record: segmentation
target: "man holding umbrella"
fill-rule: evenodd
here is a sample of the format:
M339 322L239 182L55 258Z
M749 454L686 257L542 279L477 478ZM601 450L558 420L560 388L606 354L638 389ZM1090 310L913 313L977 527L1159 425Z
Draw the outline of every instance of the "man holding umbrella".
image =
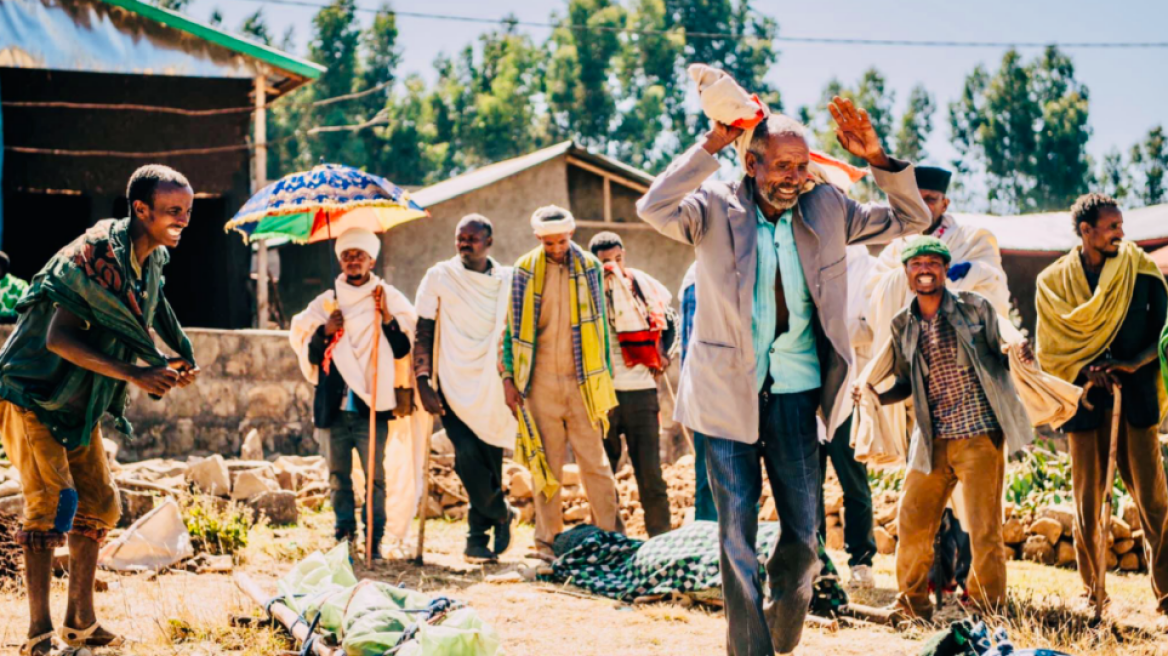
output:
M370 405L375 408L376 420L374 480L372 502L372 559L380 559L379 545L386 528L386 478L384 465L389 423L399 406L394 389L410 381L396 380L398 359L407 365L417 316L406 296L371 273L382 244L378 236L364 228L356 227L347 229L336 241L335 252L344 270L335 282L335 289L324 292L292 320L290 339L305 377L316 386L313 411L316 436L328 463L336 539L357 542L357 522L351 474L354 448L361 454L368 453ZM371 383L375 367L380 378L374 400ZM373 364L374 340L380 341L377 363Z

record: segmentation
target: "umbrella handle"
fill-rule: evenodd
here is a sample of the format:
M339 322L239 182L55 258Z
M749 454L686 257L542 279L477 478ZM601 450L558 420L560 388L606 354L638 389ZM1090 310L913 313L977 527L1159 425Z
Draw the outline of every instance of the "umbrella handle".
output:
M366 517L365 525L366 529L366 567L372 568L373 548L373 527L374 505L373 498L376 460L377 403L378 399L378 377L379 351L382 309L378 294L374 294L375 312L375 334L373 339L372 360L372 380L371 401L369 409L369 432L368 453L366 471L366 497L365 501Z

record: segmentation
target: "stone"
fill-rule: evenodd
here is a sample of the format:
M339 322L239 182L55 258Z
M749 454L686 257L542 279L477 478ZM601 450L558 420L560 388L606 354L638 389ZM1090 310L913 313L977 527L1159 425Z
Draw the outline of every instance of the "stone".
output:
M519 522L525 524L530 524L534 523L535 513L534 503L529 503L519 507Z
M1119 559L1118 555L1113 551L1113 550L1109 549L1106 554L1106 562L1107 560L1106 569L1111 570L1118 568Z
M590 507L586 504L575 506L569 508L564 512L563 517L565 522L581 522L586 521L591 517Z
M121 505L121 514L117 525L124 528L129 526L146 514L153 510L156 497L152 494L123 488L119 490Z
M897 538L898 536L898 521L894 520L894 521L887 523L883 527L892 537Z
M469 510L469 506L465 505L448 508L446 510L446 517L453 521L461 521L467 518Z
M1061 505L1049 506L1038 512L1037 519L1046 518L1051 518L1057 520L1060 524L1062 528L1062 534L1069 537L1073 535L1073 528L1076 514L1074 508L1069 505L1063 504Z
M1048 565L1053 564L1056 556L1054 548L1044 535L1040 534L1036 534L1030 536L1023 545L1023 559L1030 561Z
M515 499L531 499L533 492L533 484L530 472L522 468L511 476L509 486L510 492L510 496Z
M768 498L763 504L760 511L759 518L760 521L777 521L778 517L776 505L773 498ZM833 527L829 522L828 527L829 528Z
M839 514L843 506L843 499L842 492L832 489L830 489L824 492L824 512L828 515Z
M581 485L580 473L578 464L572 463L564 465L560 481L561 485L566 486Z
M841 524L839 515L828 515L825 519L826 526L829 527L838 526Z
M21 515L23 511L24 501L23 495L18 494L11 496L0 498L0 513L4 513L14 515Z
M102 437L103 449L109 462L115 464L117 463L117 458L120 448L118 443L109 438Z
M240 473L236 479L232 489L231 498L238 501L244 501L262 493L281 489L277 481L261 473L262 470L247 470Z
M826 530L826 548L833 550L841 550L845 548L845 537L842 527L833 527Z
M1076 553L1072 542L1068 540L1062 540L1057 544L1056 559L1056 565L1061 567L1068 566L1074 566L1076 562Z
M1131 526L1124 520L1116 516L1112 516L1111 521L1111 533L1116 541L1130 539L1132 534Z
M1133 572L1140 570L1140 560L1136 553L1130 553L1123 554L1119 561L1119 570Z
M1052 545L1057 544L1062 534L1063 527L1058 520L1051 517L1043 517L1031 524L1028 530L1029 535L1040 535L1046 538L1047 542Z
M878 554L889 555L894 554L896 550L897 542L882 526L878 526L873 529L873 534L876 542Z
M431 436L430 443L432 453L442 455L453 456L455 452L454 446L452 442L449 438L445 429L438 431Z
M686 454L677 459L674 464L674 467L687 468L691 468L695 466L695 456L692 454Z
M874 513L874 523L882 526L895 521L899 510L897 504L886 504L877 508Z
M1007 544L1014 545L1023 543L1026 538L1026 531L1020 520L1014 517L1010 517L1003 525L1003 541Z
M20 494L22 488L20 482L17 480L7 480L0 484L0 498Z
M1135 504L1132 498L1129 496L1123 499L1120 506L1120 511L1119 515L1133 530L1137 530L1140 526L1138 509Z
M229 473L225 461L221 455L216 454L211 457L189 467L186 472L186 478L194 483L202 493L214 496L228 496L231 490Z
M263 441L258 430L253 427L245 437L242 445L240 458L243 460L263 460Z
M1114 545L1113 548L1116 553L1121 556L1133 550L1135 546L1135 541L1131 539L1127 539L1123 540L1117 540Z
M278 525L295 524L298 520L298 510L296 502L296 494L290 491L281 490L263 492L251 497L245 502L253 511L254 518L258 521L261 516L266 516L272 525Z
M281 384L266 384L253 387L247 393L247 403L246 418L260 418L279 419L287 417L289 403L291 399L288 391Z
M425 517L428 519L435 519L444 517L445 512L439 501L430 496L426 498L425 511Z

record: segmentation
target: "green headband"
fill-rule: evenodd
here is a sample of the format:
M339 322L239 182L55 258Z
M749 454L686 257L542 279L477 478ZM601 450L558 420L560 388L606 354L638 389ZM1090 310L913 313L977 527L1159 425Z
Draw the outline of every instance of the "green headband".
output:
M930 236L921 236L913 241L906 247L901 256L901 263L905 264L914 257L922 255L936 255L942 258L942 259L947 266L951 261L951 254L949 248L940 239Z

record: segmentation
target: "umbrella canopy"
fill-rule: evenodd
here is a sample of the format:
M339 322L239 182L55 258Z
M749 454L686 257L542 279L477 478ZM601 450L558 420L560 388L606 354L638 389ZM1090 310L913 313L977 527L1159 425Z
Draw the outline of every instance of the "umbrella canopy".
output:
M286 238L296 243L312 243L336 237L351 227L364 227L376 233L384 232L404 223L429 216L427 211L410 199L408 192L383 178L351 167L333 164L322 164L308 171L291 174L265 187L252 197L224 228L237 231L248 241L255 239Z

